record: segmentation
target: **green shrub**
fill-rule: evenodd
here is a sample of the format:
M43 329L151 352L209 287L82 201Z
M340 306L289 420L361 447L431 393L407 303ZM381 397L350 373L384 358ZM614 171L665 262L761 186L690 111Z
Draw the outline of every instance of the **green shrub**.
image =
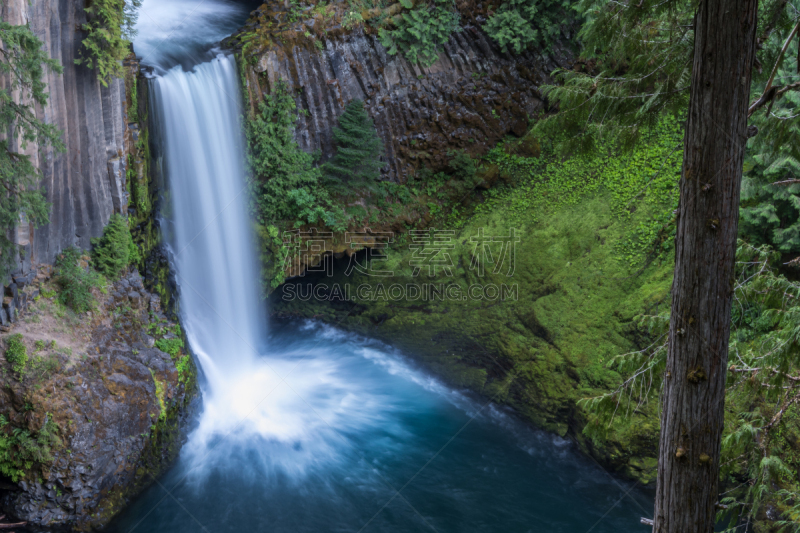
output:
M120 215L115 213L111 217L103 232L103 237L92 239L92 260L95 268L109 278L115 278L129 265L138 261L139 257L138 249L134 243L126 220Z
M181 350L184 346L184 341L180 338L174 338L170 339L159 339L155 341L155 347L164 352L168 354L174 359L179 355Z
M429 67L437 61L442 45L446 43L454 32L461 31L459 24L460 16L451 0L434 0L432 4L426 4L422 2L415 8L403 14L397 22L397 28L393 30L380 29L379 36L382 44L387 48L387 52L391 55L402 53L405 58L412 63L419 63L425 67ZM403 2L404 7L410 8L410 2Z
M64 250L56 259L56 280L60 288L58 301L78 313L84 313L90 310L94 304L94 298L90 289L100 286L100 276L93 270L87 266L82 265L82 254L77 248L71 247Z
M178 371L179 376L178 380L182 383L186 383L192 368L191 361L191 356L187 354L179 358L175 363L176 370Z
M484 27L488 35L494 39L501 47L504 52L510 49L519 54L533 44L538 44L548 48L553 45L560 32L563 25L572 23L573 18L571 14L571 0L508 0L502 4L495 14L490 18Z
M477 171L477 168L473 159L469 155L464 152L460 152L455 155L455 157L450 161L449 166L452 170L454 175L459 178L466 181L472 181Z
M9 421L4 415L0 415L0 475L10 478L15 483L24 477L26 472L30 470L37 463L48 463L53 461L52 450L62 444L61 440L58 436L58 425L52 420L52 416L48 413L44 424L35 437L28 430L20 428L9 429Z
M19 374L23 374L26 368L28 361L28 355L26 346L23 341L23 338L21 334L15 334L7 337L6 342L7 346L5 356L8 362L12 365L12 369Z
M98 78L103 85L107 86L109 80L115 77L122 77L124 73L124 68L121 61L131 53L130 40L134 33L133 27L136 19L136 11L141 5L142 0L91 0L85 9L88 21L80 28L88 34L82 42L84 49L81 53L81 57L75 60L76 64L98 69Z
M336 146L336 151L334 157L322 166L326 179L338 189L342 189L343 184L350 188L358 187L370 190L374 188L376 183L380 177L380 171L384 164L380 159L384 152L383 144L377 134L372 120L366 111L363 102L358 99L354 99L346 107L345 111L339 118L339 125L333 129L333 135Z
M509 48L519 54L538 39L538 33L526 19L515 9L511 9L492 16L484 27L486 31L500 46L503 52L507 52Z
M336 206L326 209L319 200L306 188L290 190L287 196L290 205L297 219L294 227L300 227L306 223L311 224L321 223L325 226L334 229L334 231L346 231L346 226L342 223L345 219L345 215L341 207Z

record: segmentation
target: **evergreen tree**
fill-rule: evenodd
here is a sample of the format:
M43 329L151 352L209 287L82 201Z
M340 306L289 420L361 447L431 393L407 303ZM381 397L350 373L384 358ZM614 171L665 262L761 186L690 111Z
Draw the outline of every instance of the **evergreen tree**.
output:
M349 188L360 187L371 191L380 177L380 171L384 164L380 159L384 152L383 144L377 134L372 120L367 113L361 100L355 98L347 106L344 113L339 119L339 126L334 128L333 135L336 145L336 153L330 161L323 165L322 169L327 179L336 188L341 188L344 184Z
M64 149L60 131L53 125L45 123L37 118L35 106L46 106L48 96L43 78L46 68L60 74L62 70L58 62L48 57L41 42L26 24L17 26L0 21L0 73L7 82L0 90L0 131L6 132L6 136L0 142L0 282L6 279L15 262L15 256L18 252L16 245L9 238L9 232L19 223L21 215L34 225L48 223L49 207L38 187L40 172L31 161L30 156L19 152L33 141L43 150L50 146L59 151Z
M83 49L79 58L75 60L76 64L85 65L89 68L97 68L99 81L105 86L115 77L120 77L124 75L123 59L131 53L131 45L130 41L136 34L135 26L142 0L92 0L85 9L88 21L80 27L86 33L86 37L82 40Z
M740 213L740 235L751 243L757 245L768 244L782 253L800 253L800 123L795 120L800 103L800 94L793 91L785 91L768 104L767 113L755 113L750 120L761 132L749 141L746 171L743 177ZM785 52L786 60L779 65L772 83L787 87L795 83L797 70L798 46L796 39L791 39ZM774 54L785 44L780 35L774 35L766 45L766 49ZM764 93L766 84L761 84L757 93Z
M134 243L126 219L116 212L110 218L109 222L104 229L102 237L92 239L92 258L95 268L106 276L112 278L117 276L130 264L139 260L138 249Z

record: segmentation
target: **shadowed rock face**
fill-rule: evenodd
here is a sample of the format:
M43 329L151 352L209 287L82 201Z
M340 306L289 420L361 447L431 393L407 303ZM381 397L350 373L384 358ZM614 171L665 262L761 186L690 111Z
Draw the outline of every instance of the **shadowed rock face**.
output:
M52 263L57 253L68 246L75 245L85 249L90 246L90 238L100 236L111 214L125 210L125 159L123 155L126 127L124 82L117 78L104 87L98 81L96 71L75 64L85 34L77 29L85 22L84 2L76 0L8 0L0 4L0 15L4 21L14 24L28 24L41 40L50 56L60 62L64 70L62 75L47 72L46 80L50 96L47 106L36 111L40 118L61 128L67 149L65 153L55 153L51 150L40 152L33 143L24 150L17 146L11 147L30 155L43 174L42 185L47 199L52 205L49 224L33 229L23 222L16 230L15 241L27 249L26 259L21 267L26 270L31 263Z
M387 165L383 172L388 180L404 182L408 175L425 164L435 170L443 169L450 159L446 152L465 150L474 155L482 154L507 134L525 135L529 118L544 108L539 86L549 81L549 73L568 62L568 54L561 50L549 56L536 50L517 55L504 54L478 27L468 26L453 35L436 63L429 68L411 64L400 56L390 56L375 36L358 31L326 39L324 49L319 50L298 32L289 32L284 45L278 37L267 49L257 53L254 65L248 66L246 71L251 100L257 101L281 80L295 93L298 109L302 110L297 122L296 138L301 148L308 152L320 150L324 161L333 155L332 130L348 102L356 97L363 100L386 147ZM237 45L235 36L228 44Z

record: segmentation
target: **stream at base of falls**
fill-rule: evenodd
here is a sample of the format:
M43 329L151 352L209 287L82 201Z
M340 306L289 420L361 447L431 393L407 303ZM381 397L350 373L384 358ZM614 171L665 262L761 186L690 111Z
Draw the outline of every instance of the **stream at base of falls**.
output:
M176 464L117 517L106 531L117 533L260 532L461 532L620 533L645 531L638 518L652 514L652 497L634 485L612 477L567 441L530 427L508 410L479 397L446 386L390 347L314 321L268 321L265 305L259 297L257 256L250 219L239 79L234 60L212 46L242 23L253 3L216 0L145 0L140 15L135 50L152 72L149 94L161 166L169 184L161 225L179 286L180 317L201 375L202 400Z

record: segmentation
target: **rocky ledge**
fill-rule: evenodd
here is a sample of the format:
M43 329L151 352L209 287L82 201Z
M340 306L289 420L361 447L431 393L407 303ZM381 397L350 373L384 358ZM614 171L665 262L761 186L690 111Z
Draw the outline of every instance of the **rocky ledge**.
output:
M0 375L3 381L0 397L0 500L4 512L31 525L89 530L103 526L125 505L126 501L150 483L174 458L181 444L179 427L195 388L195 371L189 356L185 354L179 325L169 322L160 309L159 299L145 291L139 274L134 272L103 290L94 290L98 304L94 312L79 316L59 304L49 281L25 288L27 307L0 344Z

